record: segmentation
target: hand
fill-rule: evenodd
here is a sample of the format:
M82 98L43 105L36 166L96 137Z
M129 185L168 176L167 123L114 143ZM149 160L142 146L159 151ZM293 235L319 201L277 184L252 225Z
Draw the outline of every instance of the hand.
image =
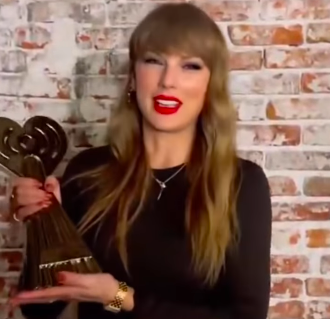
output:
M55 196L57 200L61 203L60 185L57 179L53 175L46 178L45 185L34 179L30 178L25 178L21 177L14 180L13 184L12 205L12 210L14 213L14 219L19 220L23 220L27 217L39 211L43 208L48 207L51 203L51 199ZM41 188L44 186L44 189Z
M105 305L112 301L117 293L119 287L119 283L114 277L109 274L79 274L71 272L58 272L58 280L59 286L37 290L32 291L20 292L9 301L13 307L20 305L38 303L50 303L58 300L67 301L80 301L101 303ZM133 307L133 291L130 287L123 304L123 310L130 311Z

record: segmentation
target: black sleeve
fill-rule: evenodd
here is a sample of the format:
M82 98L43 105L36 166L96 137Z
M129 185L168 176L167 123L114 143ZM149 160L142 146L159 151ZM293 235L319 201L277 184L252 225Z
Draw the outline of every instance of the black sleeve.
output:
M271 207L269 185L265 175L260 167L250 162L245 162L243 170L243 176L237 209L241 226L241 238L238 249L235 254L229 255L226 267L225 281L228 291L219 293L219 297L228 294L228 304L224 310L223 301L221 306L207 307L187 305L158 299L152 296L142 296L138 294L135 298L137 319L151 318L156 319L245 319L266 319L268 310L270 287L270 252L271 230ZM214 294L218 294L216 288Z
M229 298L231 302L232 319L266 319L268 311L270 294L270 282L271 278L270 265L272 216L270 191L268 181L262 169L258 166L250 162L245 162L246 169L243 169L243 176L240 195L238 202L238 208L241 232L241 237L239 246L237 252L229 256L226 268L226 279L229 292Z
M81 190L78 183L74 180L72 182L68 182L71 178L80 173L84 170L87 162L87 158L84 150L83 151L71 159L67 165L62 177L59 179L61 187L62 206L65 211L68 215L73 223L75 224L78 222L81 212L81 208L76 204L79 203L76 196ZM22 305L20 308L23 315L26 319L56 319L60 315L67 305L67 302L60 301L50 304L36 304Z

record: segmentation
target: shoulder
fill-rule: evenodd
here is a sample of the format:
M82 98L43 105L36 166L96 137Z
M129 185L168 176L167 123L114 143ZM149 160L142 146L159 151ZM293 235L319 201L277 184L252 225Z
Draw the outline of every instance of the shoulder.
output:
M68 163L65 169L64 173L62 177L65 180L79 174L95 169L108 163L113 160L114 160L114 156L111 150L110 146L101 146L99 147L94 147L82 150L71 158Z
M238 172L239 190L244 191L255 189L262 189L264 188L269 190L268 180L264 171L261 166L249 160L238 158Z
M71 159L70 163L74 162L72 163L78 164L78 163L89 166L96 166L100 165L105 164L112 158L113 154L112 154L110 146L101 146L99 147L94 147L86 149L83 150L78 153Z

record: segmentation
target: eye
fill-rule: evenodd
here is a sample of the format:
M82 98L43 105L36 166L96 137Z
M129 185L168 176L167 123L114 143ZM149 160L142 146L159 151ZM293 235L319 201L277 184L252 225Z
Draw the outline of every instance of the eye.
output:
M185 63L183 67L186 69L193 70L198 70L202 69L202 66L200 64L192 62L188 62L190 63Z
M160 62L158 59L151 57L147 57L143 59L144 63L151 64L161 64L161 60Z

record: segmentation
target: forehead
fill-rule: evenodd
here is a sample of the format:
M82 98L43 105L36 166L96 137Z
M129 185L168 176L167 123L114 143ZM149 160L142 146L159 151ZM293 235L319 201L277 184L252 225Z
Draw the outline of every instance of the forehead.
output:
M199 11L189 7L188 10L182 8L174 11L174 6L163 10L152 14L141 23L137 27L134 31L130 40L129 48L131 61L134 61L148 52L154 52L158 54L189 56L201 58L210 68L213 60L218 53L219 41L222 41L219 37L219 28L209 21L211 20ZM191 15L186 13L191 10Z

